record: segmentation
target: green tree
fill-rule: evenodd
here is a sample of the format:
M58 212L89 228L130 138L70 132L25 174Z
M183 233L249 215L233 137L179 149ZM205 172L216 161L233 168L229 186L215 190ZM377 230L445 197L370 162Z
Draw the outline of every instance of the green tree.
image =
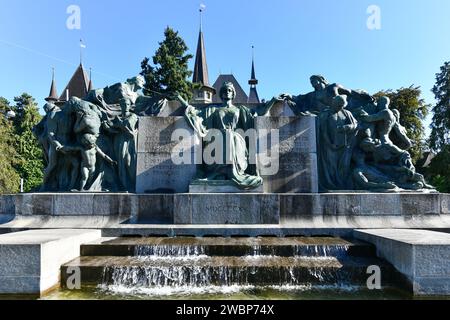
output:
M5 98L4 97L0 97L0 113L5 114L11 108L10 106L10 102Z
M432 184L441 192L450 192L450 62L445 62L436 76L436 82L432 90L435 96L436 102L432 109L433 115L431 126L431 132L429 140L429 145L432 151L437 154L433 159L426 171L428 177Z
M450 145L444 145L440 151L432 160L430 165L426 170L426 174L427 178L433 186L435 186L438 191L446 193L450 193Z
M440 69L440 73L436 74L436 83L432 90L435 96L437 102L432 109L433 115L431 127L430 146L433 151L440 151L444 146L449 145L450 139L450 66L450 62L445 62L443 66Z
M0 97L0 193L14 193L19 192L20 178L14 167L18 162L18 156L14 148L14 135L12 123L3 116L10 108L9 101L2 97Z
M153 65L150 64L150 58L145 58L141 64L142 73L146 80L144 91L147 95L152 96L157 92L164 94L170 94L174 92L180 93L183 97L189 101L192 97L193 85L189 79L193 73L188 68L189 60L193 58L192 54L187 54L188 48L184 40L180 37L178 33L169 27L167 27L164 32L165 39L158 44L160 45L152 59Z
M415 162L421 158L426 148L425 137L425 128L422 121L427 117L430 106L421 97L421 92L420 87L412 86L405 88L401 88L397 90L390 90L378 92L375 96L379 97L383 95L389 97L391 101L391 107L400 111L400 122L407 130L408 137L413 141L414 145L409 151L411 154L413 161Z
M14 98L15 104L12 108L16 113L16 116L13 121L14 127L15 143L14 143L16 151L18 154L18 161L15 165L15 168L20 177L24 179L24 191L28 192L34 190L42 184L43 180L44 158L42 149L32 131L33 127L43 118L39 113L38 107L33 97L26 93L21 94L23 95Z

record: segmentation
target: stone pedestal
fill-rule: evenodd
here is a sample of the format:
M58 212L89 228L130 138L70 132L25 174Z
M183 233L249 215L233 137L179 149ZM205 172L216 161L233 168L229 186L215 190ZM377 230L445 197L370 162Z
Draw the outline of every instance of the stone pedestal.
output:
M189 126L183 117L140 117L139 122L137 169L137 174L136 193L181 193L189 191L189 185L196 173L196 167L194 159L194 148L193 131ZM180 143L179 137L172 136L176 129L181 129L186 133L190 133L189 139L184 139L182 149L189 160L187 164L175 164L172 160L172 156L179 157L175 152L180 151L176 146Z
M231 181L213 181L199 180L195 180L190 184L189 189L189 193L264 193L263 185L257 188L249 190L244 190L240 189Z
M423 230L385 229L383 230L355 230L355 237L357 238L369 242L376 246L378 256L383 258L390 262L393 266L406 276L415 295L424 296L429 296L433 295L438 296L450 295L450 234Z
M280 203L279 196L274 194L269 195L263 194L244 194L181 194L175 195L173 211L174 215L174 223L187 225L192 224L206 225L221 224L237 225L242 224L254 225L261 224L279 224L280 220Z
M267 193L314 193L318 192L318 183L316 141L315 116L304 116L302 117L258 117L256 120L256 128L258 131L258 157L260 174L264 179L264 191ZM265 151L269 149L270 155Z
M285 227L318 228L411 228L450 229L450 194L437 194L408 193L392 194L358 193L336 194L275 194L257 193L199 194L87 194L21 194L0 196L0 221L4 221L6 225L0 225L0 234L2 228L103 228L107 226L122 226L126 224L167 224L171 229L173 224L210 224L235 221L236 224L280 224ZM223 219L226 215L240 218Z
M101 237L101 230L64 230L34 230L0 235L0 294L28 294L39 295L59 285L60 266L80 256L80 245L97 239ZM73 275L75 271L73 269L70 274Z

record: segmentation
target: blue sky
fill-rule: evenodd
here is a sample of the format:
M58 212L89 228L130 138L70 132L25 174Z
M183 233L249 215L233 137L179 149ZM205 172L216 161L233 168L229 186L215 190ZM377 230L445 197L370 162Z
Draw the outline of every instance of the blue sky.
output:
M179 31L189 46L191 53L195 53L199 24L198 8L201 2L207 6L204 18L204 30L211 83L221 73L233 73L248 92L251 57L251 45L255 46L257 76L260 81L259 94L266 99L283 92L295 94L311 91L308 79L311 74L322 74L332 82L337 82L354 89L364 89L373 93L382 89L394 89L413 84L421 86L427 102L434 103L431 89L440 66L450 59L450 0L343 0L339 1L323 0L203 0L129 0L125 1L109 0L0 0L0 95L10 99L24 91L33 95L41 105L48 94L52 67L56 68L57 89L61 91L73 73L79 61L79 39L83 38L87 47L84 51L84 65L94 69L93 78L96 87L102 87L125 79L138 73L143 56L152 56L163 36L163 30L168 25ZM68 5L79 5L81 12L81 30L69 30L66 26ZM377 5L381 10L381 30L368 30L366 23L369 16L366 11L369 5Z

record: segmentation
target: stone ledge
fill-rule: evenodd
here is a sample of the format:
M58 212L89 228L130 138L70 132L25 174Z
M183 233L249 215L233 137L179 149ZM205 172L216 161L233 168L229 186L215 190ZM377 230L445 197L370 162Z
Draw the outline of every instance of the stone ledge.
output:
M207 181L195 180L190 184L189 189L189 193L193 194L197 193L202 194L230 193L263 193L264 189L263 185L260 186L254 189L248 190L244 190L240 189L231 181Z
M397 268L400 272L406 276L410 283L414 294L427 296L450 295L450 234L438 232L423 230L387 229L381 229L377 230L354 230L354 236L358 239L372 243L376 246L378 256L387 260Z
M449 228L449 225L431 223L423 225L424 221L450 218L449 209L450 195L434 193L427 194L415 193L345 193L311 194L242 193L192 194L124 194L102 193L69 193L65 194L37 193L0 196L0 223L7 224L13 220L26 217L39 217L48 222L57 218L79 217L94 222L93 227L97 227L105 222L109 224L127 223L176 224L280 224L304 223L319 218L325 221L339 218L350 220L366 217L379 221L371 227L396 228L390 221L395 217L406 221L399 227L428 228ZM366 225L355 224L355 228L365 228ZM77 224L71 228L85 228Z
M32 230L0 235L0 294L40 294L58 285L59 283L59 272L61 265L72 260L80 255L80 244L95 240L101 236L101 230L79 230L67 229L65 230Z

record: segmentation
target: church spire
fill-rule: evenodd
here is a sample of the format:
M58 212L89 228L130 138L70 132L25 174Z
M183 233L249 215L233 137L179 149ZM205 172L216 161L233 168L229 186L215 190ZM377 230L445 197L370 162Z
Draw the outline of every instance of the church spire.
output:
M206 7L202 4L200 7L200 27L197 48L195 63L194 68L193 83L201 85L200 89L195 90L193 100L193 102L202 103L212 103L212 97L215 93L215 89L210 86L209 82L208 65L207 67L206 53L203 33L202 18L203 12Z
M55 71L53 67L52 70L52 81L49 96L46 98L44 99L48 102L53 103L58 101L58 97L56 85L55 78Z
M200 26L195 63L194 70L193 82L203 84L201 85L209 86L209 79L207 62L206 57L206 53L204 41L202 22L202 17L204 6L200 6Z
M89 79L88 92L94 89L92 79L92 68L90 68L89 73Z
M252 46L252 62L251 79L249 80L250 90L248 101L248 103L260 103L260 102L256 87L259 81L256 78L255 68L254 57L254 46Z

